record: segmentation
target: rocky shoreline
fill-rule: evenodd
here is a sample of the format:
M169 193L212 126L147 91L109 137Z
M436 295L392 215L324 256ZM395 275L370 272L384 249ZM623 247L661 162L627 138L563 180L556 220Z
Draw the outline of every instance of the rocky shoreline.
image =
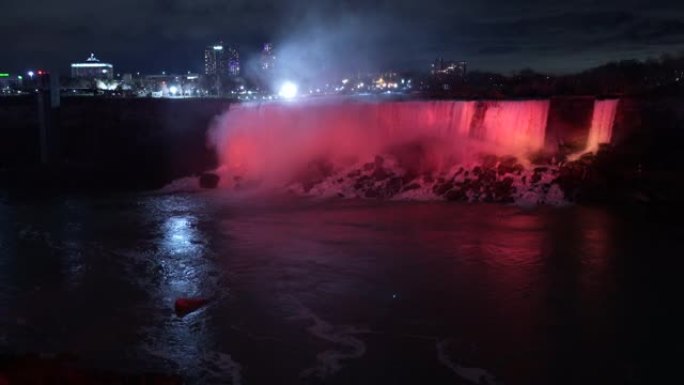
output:
M374 161L346 169L337 169L330 162L318 160L309 164L288 187L293 193L315 196L336 196L342 198L387 199L437 199L462 202L559 204L568 202L587 203L611 203L628 202L641 203L664 202L676 200L675 196L654 193L655 176L647 174L639 162L625 160L612 146L602 145L596 154L587 153L572 160L556 161L526 165L517 158L510 156L483 155L479 163L453 166L447 171L432 173L419 173L401 166L401 162L391 155L376 156Z

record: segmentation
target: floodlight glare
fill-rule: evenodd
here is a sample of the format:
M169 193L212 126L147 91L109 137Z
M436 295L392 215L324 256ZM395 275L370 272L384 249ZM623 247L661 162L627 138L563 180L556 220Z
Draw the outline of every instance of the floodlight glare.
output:
M298 90L297 85L289 81L285 81L280 87L278 95L281 97L285 99L291 99L295 97L296 97Z

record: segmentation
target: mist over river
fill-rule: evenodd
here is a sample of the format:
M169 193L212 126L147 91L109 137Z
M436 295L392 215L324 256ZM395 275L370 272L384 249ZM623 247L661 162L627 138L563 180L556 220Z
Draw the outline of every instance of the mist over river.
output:
M0 202L0 354L73 354L79 366L128 373L151 372L177 374L190 384L230 383L235 384L462 384L477 383L532 384L617 384L650 383L671 371L674 343L675 260L684 243L684 228L675 221L677 210L614 207L598 208L575 206L522 209L513 205L361 200L327 200L287 197L276 198L244 197L221 189L215 191L129 194L105 197L72 197L28 201L9 199ZM181 318L174 313L174 301L181 296L210 299L208 305Z

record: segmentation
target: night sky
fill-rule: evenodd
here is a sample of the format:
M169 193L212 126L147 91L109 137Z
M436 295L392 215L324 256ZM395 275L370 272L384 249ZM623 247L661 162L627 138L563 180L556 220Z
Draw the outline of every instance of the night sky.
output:
M84 59L92 51L103 60L113 63L117 72L201 71L203 47L221 38L226 45L236 45L245 58L253 57L264 41L272 41L279 50L280 59L292 72L385 69L427 69L436 56L470 61L470 69L506 71L528 68L559 73L576 71L616 59L656 57L665 52L675 53L684 50L684 0L586 0L564 1L532 0L396 0L392 1L272 0L113 0L3 0L0 18L0 71L16 71L39 67L66 68L70 62Z

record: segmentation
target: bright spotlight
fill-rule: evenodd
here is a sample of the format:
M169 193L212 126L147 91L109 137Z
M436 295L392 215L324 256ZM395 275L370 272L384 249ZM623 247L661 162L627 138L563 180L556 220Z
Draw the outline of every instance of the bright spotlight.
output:
M287 81L281 85L278 95L282 98L289 99L296 97L298 90L297 85L291 82Z
M178 88L176 86L172 86L169 88L169 92L173 95L174 95L178 92Z

